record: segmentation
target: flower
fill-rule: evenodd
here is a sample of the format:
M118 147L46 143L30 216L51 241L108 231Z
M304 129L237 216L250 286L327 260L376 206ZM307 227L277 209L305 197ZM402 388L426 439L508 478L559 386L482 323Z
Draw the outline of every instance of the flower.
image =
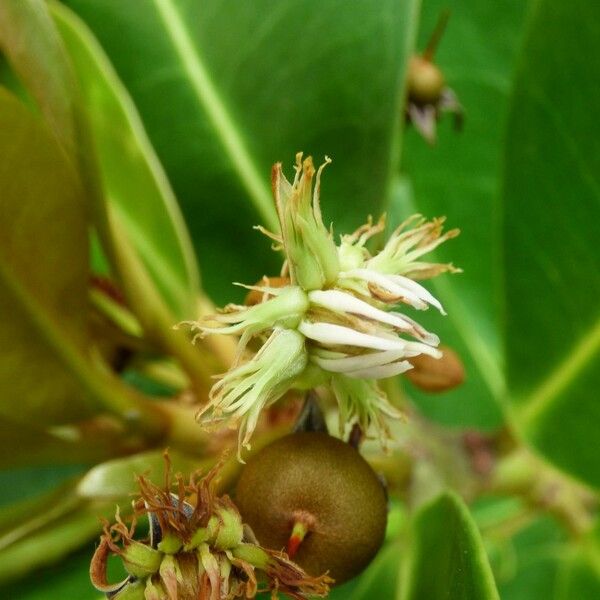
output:
M447 86L442 71L433 62L435 51L447 24L449 12L447 11L442 14L426 48L422 54L413 56L409 62L407 82L408 94L408 100L406 108L406 115L408 122L412 123L427 142L434 145L436 138L436 123L442 113L449 112L454 115L455 126L458 130L462 124L463 109L454 91Z
M362 431L367 431L370 425L375 423L383 438L383 442L391 436L385 418L398 419L402 417L401 413L390 404L386 396L379 388L373 380L352 378L341 374L332 376L331 386L339 407L339 430L343 433L346 423L355 421L361 427Z
M319 201L321 172L329 159L315 172L311 157L303 160L300 152L296 157L296 178L288 183L278 163L273 170L273 188L282 235L264 232L279 243L286 256L282 276L289 272L289 280L279 279L280 287L270 286L268 277L258 286L244 286L263 295L251 306L230 305L220 314L189 325L200 335L227 334L240 336L236 361L211 390L209 402L200 412L201 423L210 424L226 422L239 425L239 447L248 445L261 411L275 402L290 388L329 386L337 400L341 424L357 422L366 434L371 427L381 439L387 437L385 418L398 418L401 414L390 405L376 381L395 376L413 368L408 359L423 355L436 359L441 357L439 337L399 310L402 306L422 311L432 306L445 314L441 303L419 281L447 272L460 272L453 265L426 261L424 256L459 233L458 228L443 232L444 217L428 221L419 214L408 218L395 230L380 252L372 254L368 248L368 241L385 230L385 217L374 224L371 219L352 234L342 236L337 247L322 220ZM252 339L262 345L256 354L242 362Z
M239 423L239 447L244 446L249 448L249 440L256 426L261 411L275 402L291 387L295 379L304 371L308 359L303 336L294 329L275 328L268 339L249 361L230 370L211 388L210 401L198 414L198 418L205 424L212 424L224 421Z
M94 586L115 600L176 600L254 598L259 591L271 590L275 598L280 591L296 599L326 596L332 581L327 575L311 577L289 559L285 553L263 548L256 541L250 528L243 524L239 512L228 496L217 497L213 482L220 469L221 463L203 477L195 472L186 485L181 475L177 475L172 486L168 455L164 488L159 487L143 476L138 477L140 496L134 503L134 516L130 526L126 525L117 512L114 524L105 523L103 535L91 561L90 576ZM112 554L119 556L129 576L115 585L107 582L108 558ZM149 539L135 540L136 520L143 515L148 515L150 527Z

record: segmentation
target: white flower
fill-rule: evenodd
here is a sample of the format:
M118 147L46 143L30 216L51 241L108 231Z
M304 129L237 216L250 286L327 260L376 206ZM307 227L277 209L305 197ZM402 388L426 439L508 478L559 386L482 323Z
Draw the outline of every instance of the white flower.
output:
M365 263L367 269L389 274L402 275L411 279L426 279L447 271L452 272L461 272L450 263L448 264L422 262L418 260L424 255L432 251L445 241L459 235L460 229L453 229L442 234L445 217L438 218L428 221L419 214L407 218L392 234L382 251Z
M372 425L383 435L387 430L384 419L400 417L377 386L376 380L392 377L413 368L408 360L422 354L438 359L443 355L437 348L441 340L409 316L394 310L401 306L424 310L432 306L445 314L442 304L416 279L424 279L445 272L460 271L449 264L424 262L423 256L459 233L457 228L442 234L444 218L427 221L419 215L409 218L396 229L381 251L372 255L367 246L370 238L385 231L385 219L373 224L371 219L352 234L343 236L337 248L331 233L323 224L320 207L320 175L329 158L316 173L310 157L303 161L301 152L296 156L296 175L292 184L284 177L280 163L274 166L272 174L273 189L281 230L279 234L266 233L279 244L286 257L284 269L289 272L290 285L281 288L245 286L264 293L262 302L251 307L232 305L210 320L190 324L199 334L231 334L240 336L237 357L231 368L211 390L209 403L199 414L204 423L227 422L240 423L239 444L247 447L261 411L277 400L292 386L328 384L336 395L341 423L358 422L365 432ZM251 339L257 337L261 341L269 334L267 340L252 358L238 366Z

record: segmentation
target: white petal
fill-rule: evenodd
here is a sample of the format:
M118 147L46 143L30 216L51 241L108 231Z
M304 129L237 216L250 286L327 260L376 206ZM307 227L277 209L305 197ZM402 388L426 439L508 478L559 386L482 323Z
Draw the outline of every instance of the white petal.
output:
M346 373L346 376L352 378L381 379L392 377L405 372L414 367L407 361L398 362L379 366L368 369L363 369L352 372Z
M402 318L410 323L413 327L414 332L414 336L426 343L433 346L438 346L440 342L439 337L435 334L428 331L423 327L416 321L406 315L402 315Z
M446 314L441 304L426 288L409 278L399 275L390 275L389 277L396 283L410 290L420 298L438 309L442 314Z
M385 351L377 352L355 356L348 356L341 358L323 358L317 355L311 357L316 364L325 370L340 373L346 373L357 370L375 367L391 363L405 357L405 350L395 350L391 351Z
M405 356L410 357L416 356L420 354L426 354L436 359L442 358L442 352L436 348L433 347L426 344L414 342L406 342Z
M405 300L413 307L422 310L427 308L427 303L416 294L405 286L402 286L392 280L391 276L369 269L355 269L340 273L340 277L357 278L373 283L381 287L391 294Z
M306 337L324 344L339 345L349 345L379 350L403 350L407 342L398 338L392 339L362 333L350 328L324 322L311 323L306 321L302 321L297 329Z
M378 309L350 294L337 290L330 290L324 291L319 290L310 292L308 295L311 303L327 308L334 311L345 312L360 315L381 322L391 325L403 331L411 332L414 328L413 324L397 313L389 313Z

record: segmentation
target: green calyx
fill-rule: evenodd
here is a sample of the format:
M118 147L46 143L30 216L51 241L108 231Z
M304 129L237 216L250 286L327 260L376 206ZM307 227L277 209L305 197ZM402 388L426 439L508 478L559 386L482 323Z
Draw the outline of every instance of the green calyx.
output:
M300 287L294 286L288 286L278 293L278 295L272 299L250 308L248 312L253 312L252 317L256 322L267 323L271 326L277 325L288 328L296 328L309 307L309 301L307 295Z
M145 588L144 584L140 581L132 581L134 582L127 583L117 594L113 596L113 600L144 600L148 597L145 594Z
M175 554L181 549L182 545L182 541L178 536L173 533L168 532L164 535L160 543L158 544L157 549L161 552L168 554Z
M280 162L273 167L272 179L273 191L280 224L283 246L287 259L292 283L308 291L329 286L336 281L340 268L337 250L331 234L323 224L319 201L320 187L320 175L325 165L329 163L329 158L316 173L315 189L313 193L313 181L315 171L311 156L302 161L302 152L296 155L296 174L293 184L289 182L283 174Z
M129 543L123 550L122 555L124 566L128 573L138 578L143 578L151 575L155 573L159 570L163 556L162 552L134 540Z
M220 521L218 531L214 543L215 548L219 550L227 550L235 547L241 544L243 536L243 527L241 518L237 510L223 508L218 510L218 516Z
M241 544L232 549L232 555L236 558L246 562L261 570L266 570L271 560L267 552L266 552L261 548L252 544Z

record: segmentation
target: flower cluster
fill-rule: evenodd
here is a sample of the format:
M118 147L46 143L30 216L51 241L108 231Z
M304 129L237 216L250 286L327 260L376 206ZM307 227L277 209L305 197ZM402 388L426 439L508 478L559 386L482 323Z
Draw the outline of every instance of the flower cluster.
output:
M175 486L171 486L169 465L167 465L166 485L162 489L144 477L139 477L140 497L134 504L135 516L148 515L150 527L149 540L141 541L135 540L136 517L128 527L117 513L114 525L105 524L104 533L93 557L90 570L91 581L96 588L115 600L194 600L201 598L208 600L228 600L236 598L254 598L259 591L270 590L275 598L280 591L295 599L326 596L332 581L327 575L311 577L289 559L285 553L265 549L258 545L251 530L243 524L238 510L227 496L216 497L213 483L219 465L202 478L193 475L187 485L180 474L176 477ZM108 558L112 554L120 556L129 577L115 585L107 582Z
M385 219L374 224L371 220L352 234L343 236L338 247L334 242L332 232L323 224L320 207L320 180L322 171L330 159L316 172L311 159L298 154L294 182L286 180L279 163L274 166L272 175L273 191L281 228L281 234L267 233L283 250L286 258L282 272L285 285L277 287L268 284L246 287L262 295L260 302L251 306L229 305L219 314L190 325L197 335L228 334L239 336L237 359L230 369L212 389L209 404L200 411L200 419L205 423L229 422L239 426L240 444L247 447L261 410L276 401L291 387L329 386L339 403L340 427L356 421L366 433L372 425L382 437L387 433L384 416L397 419L400 415L376 384L377 380L394 376L411 369L410 358L422 355L439 358L439 338L405 314L394 310L401 306L423 311L432 306L445 314L441 303L417 281L445 272L458 272L453 265L425 262L423 256L460 232L455 229L443 233L444 218L428 221L419 215L409 218L394 231L381 251L372 254L368 248L369 239L385 230ZM247 358L248 344L254 338L261 346L257 353Z

